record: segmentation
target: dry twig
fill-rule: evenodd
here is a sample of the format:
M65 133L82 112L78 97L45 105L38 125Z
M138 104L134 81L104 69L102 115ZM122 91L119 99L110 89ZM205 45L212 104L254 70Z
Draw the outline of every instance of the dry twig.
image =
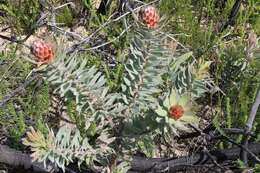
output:
M31 157L27 154L21 152L10 148L9 147L4 145L0 145L0 163L4 163L11 166L18 167L20 166L25 168L26 169L33 169L33 171L38 172L44 172L49 173L57 171L53 165L46 165L46 167L44 167L43 163L33 162L32 161Z
M247 149L248 149L248 141L250 137L250 133L252 129L253 125L256 115L258 108L260 104L260 89L259 87L258 93L256 97L255 102L254 102L249 115L247 121L245 125L244 131L245 133L244 138L242 142L243 146ZM247 152L244 150L242 150L241 154L241 158L246 166L247 164L248 166L248 159Z

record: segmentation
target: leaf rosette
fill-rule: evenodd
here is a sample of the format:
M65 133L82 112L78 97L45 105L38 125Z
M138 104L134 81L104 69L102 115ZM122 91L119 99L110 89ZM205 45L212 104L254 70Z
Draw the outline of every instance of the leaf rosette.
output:
M191 129L187 127L188 123L196 126L199 122L199 118L195 115L194 106L191 98L187 93L182 95L178 94L175 90L171 90L171 92L166 96L161 105L159 105L157 109L155 111L158 115L159 118L164 118L166 123L167 123L172 126L175 132L177 133L177 130L188 131Z

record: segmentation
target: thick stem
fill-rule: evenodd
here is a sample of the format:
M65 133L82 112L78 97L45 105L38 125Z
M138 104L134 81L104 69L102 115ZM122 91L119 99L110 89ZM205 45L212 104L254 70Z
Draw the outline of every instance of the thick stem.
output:
M134 157L132 163L129 173L136 172L148 172L146 173L155 172L163 172L163 170L168 170L164 172L176 172L186 170L186 168L191 166L194 167L197 165L201 165L212 164L214 160L215 161L219 164L224 163L230 160L235 160L239 157L240 151L240 147L234 147L234 148L219 150L210 151L207 153L203 152L191 155L192 156L186 156L178 158L162 159L164 158L150 158ZM249 151L256 155L260 153L260 143L257 143L253 144L249 144ZM209 158L209 153L211 156L211 158Z
M33 162L30 156L29 155L16 150L12 149L7 146L3 145L0 145L0 163L2 163L16 167L20 167L19 166L26 168L24 169L33 169L33 171L38 172L47 172L45 173L53 172L57 172L57 168L56 170L55 167L51 165L46 165L46 167L44 167L43 163Z

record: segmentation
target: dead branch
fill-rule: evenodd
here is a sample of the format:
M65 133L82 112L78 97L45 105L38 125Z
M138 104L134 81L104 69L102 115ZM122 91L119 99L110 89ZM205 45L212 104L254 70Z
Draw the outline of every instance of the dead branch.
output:
M213 160L214 160L218 163L223 163L228 161L229 160L236 160L239 156L241 151L240 147L234 147L234 148L219 150L214 150L209 152L209 154L204 152L203 152L189 156L182 157L178 158L165 159L159 158L150 158L134 157L132 163L131 167L130 172L147 172L145 173L154 172L175 172L183 170L190 166L197 165L201 165L213 163L212 159ZM254 153L255 155L260 154L260 143L249 144L249 148L250 152Z
M215 126L214 128L213 124L210 124L209 126L204 129L200 132L197 131L189 133L183 134L176 138L180 139L184 139L193 138L200 136L201 136L201 133L208 134L210 134L211 135L213 139L218 139L218 131L217 133ZM244 129L236 128L223 128L222 130L225 134L229 135L244 134ZM247 133L252 137L256 137L254 133L252 132Z
M80 41L70 46L66 51L67 54L69 54L78 50L82 50L82 46L85 45L90 42L91 39L96 35L104 28L108 26L108 25L112 23L120 20L125 17L129 15L133 12L140 10L143 7L147 5L155 3L159 1L160 0L155 0L151 2L150 2L147 4L142 5L137 7L136 8L126 12L119 16L120 17L114 18L115 17L117 13L113 13L107 20L104 24L103 24L96 30L91 34L88 36L84 38ZM127 28L126 29L127 31Z
M25 154L19 151L12 149L5 145L0 145L0 163L2 163L16 167L20 167L19 166L26 168L24 169L31 169L36 172L44 172L48 173L57 171L57 169L53 166L49 164L44 167L43 163L33 162L32 161L31 157L27 154Z
M0 34L0 38L14 43L21 44L29 49L30 49L30 46L24 43L23 42L31 35L27 36L25 37L27 38L20 40L19 40L15 37L14 36L8 37Z
M258 93L256 97L255 101L252 107L246 123L245 126L244 131L245 133L242 143L245 148L248 148L248 141L250 137L250 136L249 132L250 133L252 129L253 123L254 122L257 111L260 104L260 89L259 87ZM242 150L241 155L241 157L245 165L248 165L247 152L244 150Z
M237 15L242 2L242 0L236 0L231 10L227 20L221 28L220 30L221 32L234 22Z
M134 157L129 172L148 172L146 173L153 172L175 172L188 169L189 168L203 165L207 166L207 164L217 163L221 164L226 162L230 160L235 160L239 157L240 151L240 147L234 147L234 148L219 150L215 150L207 152L203 152L188 156L177 158L152 158ZM10 148L4 145L0 145L0 163L7 164L16 167L21 166L27 169L32 169L36 172L56 172L58 171L54 166L49 164L45 167L42 163L32 162L31 157L27 154L21 152ZM248 145L250 149L250 152L254 153L255 155L260 154L260 143L253 143Z

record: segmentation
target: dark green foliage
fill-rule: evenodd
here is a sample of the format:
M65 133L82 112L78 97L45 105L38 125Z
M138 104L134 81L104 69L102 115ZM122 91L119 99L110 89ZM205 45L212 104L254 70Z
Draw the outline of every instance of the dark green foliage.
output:
M72 27L73 25L73 18L71 10L70 11L69 6L68 8L67 6L63 8L58 11L58 15L56 17L56 22L58 23L62 23L69 27Z
M243 10L240 8L236 21L235 30L225 30L222 34L220 31L221 26L225 23L233 5L236 0L230 0L225 2L223 5L217 3L221 1L209 0L194 1L190 0L186 1L182 0L170 1L172 0L162 0L160 7L163 12L167 14L168 25L167 30L169 29L173 31L173 33L180 34L177 37L180 42L193 50L196 57L204 56L208 58L212 55L212 51L213 47L219 44L222 38L226 34L231 31L230 35L238 35L242 36L244 33L244 29L242 26L248 21L250 14L254 14L252 8L254 5L253 3L248 6L245 6Z
M32 0L9 0L4 3L0 5L0 11L3 11L4 14L3 17L0 17L0 22L8 26L11 26L12 31L17 34L21 34L32 33L36 28L35 29L36 22L39 16L40 12L39 8L40 8L38 1Z
M0 131L3 130L8 131L9 141L14 147L21 147L21 139L24 135L29 125L37 126L41 131L46 133L46 127L44 119L48 112L50 104L49 101L49 87L47 83L39 79L38 79L29 86L25 90L21 91L20 96L12 98L3 108L0 108ZM23 84L24 80L30 71L32 67L32 65L23 59L15 57L16 49L11 47L10 46L10 50L3 52L0 56L0 61L4 62L0 69L1 82L0 89L0 98L3 99L3 97L13 92L18 87Z
M254 173L260 173L260 165L258 164L256 164L254 168Z
M257 0L252 0L248 2L250 3L248 4L251 4L251 10L254 12L250 15L249 19L250 17L250 23L252 24L253 28L258 35L260 34L260 14L259 16L260 12L260 2Z
M246 121L251 109L253 103L256 96L256 93L259 87L260 80L259 73L259 67L253 66L255 60L250 63L246 60L243 50L239 44L228 48L228 50L224 50L221 56L221 62L223 62L219 67L221 76L219 76L219 81L221 88L226 95L220 98L220 105L223 109L225 118L227 120L225 126L228 127L234 127L241 128ZM255 122L255 130L259 129L259 118L257 118ZM241 136L237 138L237 142L240 142Z

